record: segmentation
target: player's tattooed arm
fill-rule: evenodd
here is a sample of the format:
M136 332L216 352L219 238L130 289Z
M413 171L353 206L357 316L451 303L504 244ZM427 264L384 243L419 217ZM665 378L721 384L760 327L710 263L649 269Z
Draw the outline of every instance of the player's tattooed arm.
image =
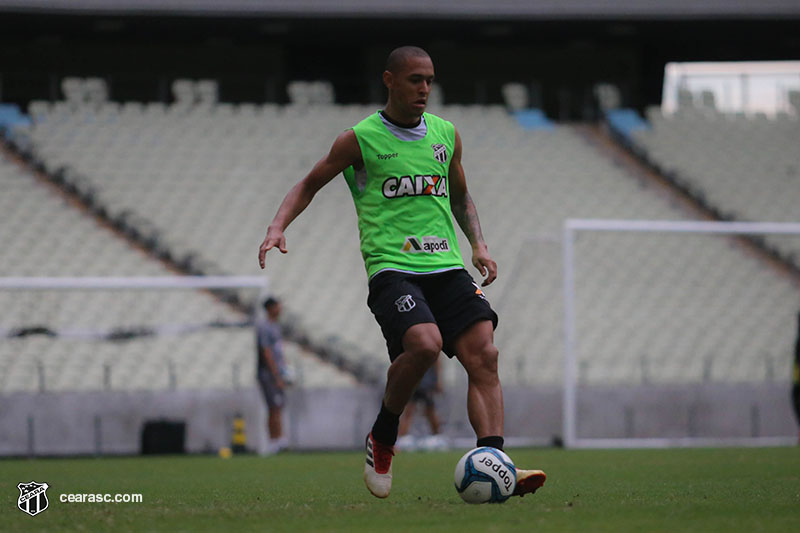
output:
M461 160L462 146L460 136L456 130L454 148L449 170L450 188L450 200L451 208L454 217L470 243L473 251L472 263L484 277L483 286L490 285L497 277L497 265L491 258L484 240L476 207L467 189L465 176Z
M474 249L482 244L485 245L478 215L476 208L468 191L464 191L459 199L456 194L451 196L451 207L454 217Z

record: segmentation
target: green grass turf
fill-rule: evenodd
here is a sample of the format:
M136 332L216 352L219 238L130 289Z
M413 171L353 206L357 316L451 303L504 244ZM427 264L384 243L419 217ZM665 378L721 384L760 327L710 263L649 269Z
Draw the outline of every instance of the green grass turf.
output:
M208 456L136 458L0 460L0 531L374 531L581 531L800 531L800 448L736 449L616 450L568 451L549 449L510 449L510 455L518 465L544 469L549 475L546 485L533 496L513 498L503 505L466 505L457 495L452 484L453 468L462 452L399 453L394 462L394 487L388 500L379 500L369 495L362 482L363 453L288 454L265 458L244 455L227 460ZM48 482L49 508L33 518L16 509L17 482ZM71 504L58 502L60 493L143 493L143 504Z

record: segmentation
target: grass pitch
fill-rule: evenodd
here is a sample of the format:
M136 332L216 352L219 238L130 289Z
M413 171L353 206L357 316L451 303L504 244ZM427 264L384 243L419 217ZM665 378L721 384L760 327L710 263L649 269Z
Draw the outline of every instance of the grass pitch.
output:
M7 531L398 531L583 531L800 531L800 448L704 449L570 451L547 449L511 449L509 454L519 466L544 469L549 480L535 495L512 499L501 505L467 505L460 500L452 485L453 467L463 452L403 453L395 456L393 493L386 501L373 498L362 484L363 453L292 453L271 457L237 456L228 460L207 456L136 458L0 460L0 529ZM17 509L18 482L48 482L49 508L33 518ZM61 493L142 493L143 503L63 503L58 500Z

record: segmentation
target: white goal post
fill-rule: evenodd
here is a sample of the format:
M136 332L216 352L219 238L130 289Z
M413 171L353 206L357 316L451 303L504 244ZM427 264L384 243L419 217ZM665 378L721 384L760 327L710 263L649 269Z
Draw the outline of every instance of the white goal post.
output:
M687 221L593 219L566 219L563 225L563 267L564 341L563 408L563 433L565 446L569 448L662 447L683 446L740 445L796 445L796 437L749 437L738 439L721 439L697 437L661 438L588 438L579 436L577 425L578 406L579 365L576 332L576 235L580 232L651 232L713 234L738 236L757 235L787 235L800 236L800 223Z

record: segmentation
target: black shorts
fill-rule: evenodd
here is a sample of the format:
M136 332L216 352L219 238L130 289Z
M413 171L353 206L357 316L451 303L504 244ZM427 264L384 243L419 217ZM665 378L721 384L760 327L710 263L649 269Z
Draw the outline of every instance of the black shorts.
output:
M403 352L402 339L409 327L422 323L435 323L439 328L443 341L443 350L450 358L455 355L454 343L460 334L473 324L482 320L491 320L496 329L498 318L479 287L464 268L433 274L410 274L392 271L385 271L377 274L369 282L368 304L381 328L392 361Z
M435 392L433 388L422 387L418 387L412 394L411 399L412 402L420 403L429 408L435 406Z

